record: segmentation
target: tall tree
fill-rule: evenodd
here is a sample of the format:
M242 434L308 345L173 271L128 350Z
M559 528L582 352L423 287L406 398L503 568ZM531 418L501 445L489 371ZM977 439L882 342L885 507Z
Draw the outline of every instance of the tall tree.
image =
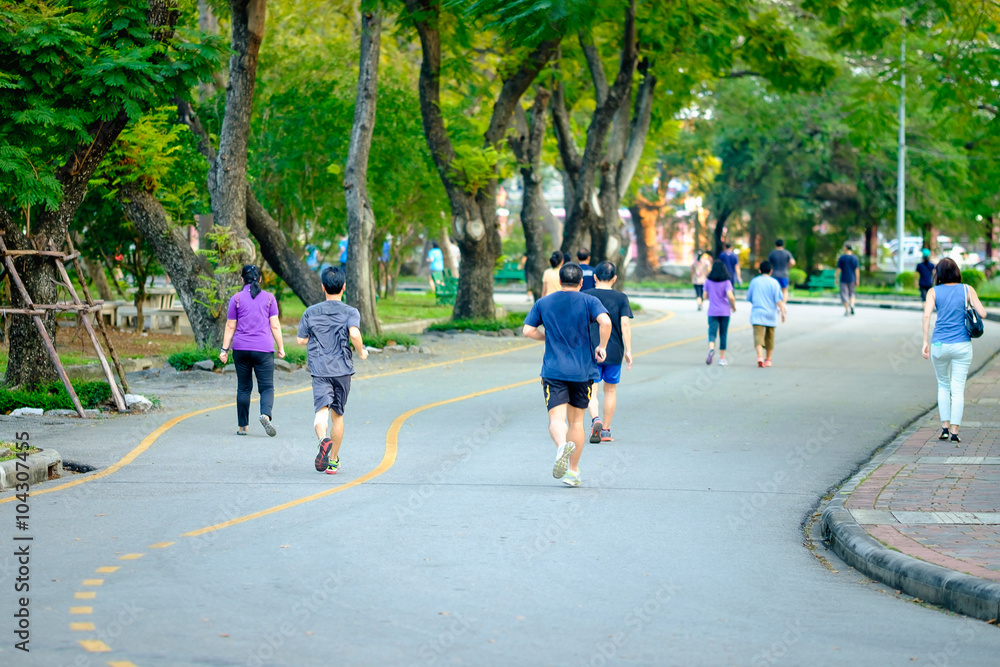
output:
M84 197L92 176L129 121L174 95L185 95L208 70L215 53L192 34L176 38L177 6L168 0L127 0L116 4L88 3L51 7L28 2L0 6L0 59L6 66L0 82L0 154L4 157L0 173L0 224L7 246L15 251L46 247L50 240L61 246L65 243L70 223ZM9 386L31 385L55 379L55 371L41 338L29 318L17 316L10 326L10 358L5 379ZM56 275L51 263L29 255L15 262L34 303L53 303L56 299ZM50 337L56 332L52 315L43 318ZM18 294L14 304L23 307Z
M439 0L407 0L406 7L420 39L423 57L419 81L421 109L425 135L450 204L452 219L451 230L461 252L458 287L453 318L490 318L494 317L493 278L495 262L501 251L496 215L496 200L499 154L497 150L505 136L516 104L554 54L559 40L550 33L545 35L510 68L494 104L481 149L466 145L456 147L445 124L441 100L441 5Z
M361 34L360 61L354 117L345 171L344 184L347 212L349 238L347 264L347 302L359 310L361 317L361 330L366 333L380 333L381 329L376 312L376 294L372 266L372 244L375 228L374 212L369 201L367 184L368 164L376 117L382 15L377 8L366 8L361 17Z
M542 278L546 265L544 250L544 220L547 207L543 194L542 151L546 129L545 120L551 93L540 87L536 89L530 117L526 115L520 103L515 107L515 121L516 131L509 139L510 146L518 162L523 182L523 197L520 217L526 241L526 258L525 265L528 287L536 300L542 297Z

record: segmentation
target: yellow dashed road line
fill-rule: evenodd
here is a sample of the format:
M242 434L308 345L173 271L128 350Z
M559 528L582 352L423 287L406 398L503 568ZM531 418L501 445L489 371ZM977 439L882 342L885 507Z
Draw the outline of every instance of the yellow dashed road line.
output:
M74 593L74 599L91 599L91 600L96 598L96 592L92 591L83 591Z
M75 606L70 608L69 613L72 615L88 615L93 613L93 607L89 606Z
M94 624L89 622L73 622L69 624L72 631L93 631L96 629Z

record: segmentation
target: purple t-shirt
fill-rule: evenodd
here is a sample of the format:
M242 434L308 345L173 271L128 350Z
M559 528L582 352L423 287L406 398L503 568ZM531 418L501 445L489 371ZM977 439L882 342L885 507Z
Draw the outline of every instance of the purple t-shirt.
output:
M720 282L710 280L706 280L704 287L705 296L709 301L707 316L731 316L731 311L730 304L726 294L727 291L732 291L733 289L731 281L727 280Z
M236 329L231 345L234 350L269 352L274 352L274 339L271 332L269 318L278 315L276 300L271 294L263 290L253 299L250 294L250 285L245 285L243 289L231 298L228 309L227 319L237 321Z

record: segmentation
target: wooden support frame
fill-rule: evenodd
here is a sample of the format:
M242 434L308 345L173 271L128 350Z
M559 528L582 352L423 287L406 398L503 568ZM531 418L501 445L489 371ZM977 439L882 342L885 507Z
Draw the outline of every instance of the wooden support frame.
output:
M31 315L62 381L71 399L78 414L82 418L86 418L83 408L62 365L52 342L29 294L19 276L14 265L13 260L1 235L0 238L0 250L3 254L3 259L9 275L29 310L33 311ZM17 253L23 255L38 254L39 251L26 251Z

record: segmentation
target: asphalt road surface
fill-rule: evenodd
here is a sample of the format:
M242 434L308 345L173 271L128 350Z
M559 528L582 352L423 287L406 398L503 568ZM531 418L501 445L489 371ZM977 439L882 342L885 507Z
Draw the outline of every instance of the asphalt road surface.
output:
M111 475L31 498L30 654L15 650L15 559L0 556L3 583L0 664L53 666L308 665L997 665L1000 629L901 599L806 545L803 525L826 493L937 398L932 367L919 356L919 313L861 309L850 319L837 307L792 306L788 323L779 328L773 369L756 368L746 304L741 302L730 333L730 367L705 366L705 312L696 312L692 301L649 301L634 333L635 366L623 375L612 443L586 446L581 465L583 487L567 488L551 477L552 457L540 384L541 347L527 345L510 352L355 383L349 402L341 472L333 477L313 471L312 398L309 390L276 399L277 438L235 436L235 408L207 411L166 427L145 451ZM987 323L987 335L974 343L976 368L1000 347L1000 327ZM15 545L15 503L0 505L8 545ZM100 448L101 428L81 430Z

